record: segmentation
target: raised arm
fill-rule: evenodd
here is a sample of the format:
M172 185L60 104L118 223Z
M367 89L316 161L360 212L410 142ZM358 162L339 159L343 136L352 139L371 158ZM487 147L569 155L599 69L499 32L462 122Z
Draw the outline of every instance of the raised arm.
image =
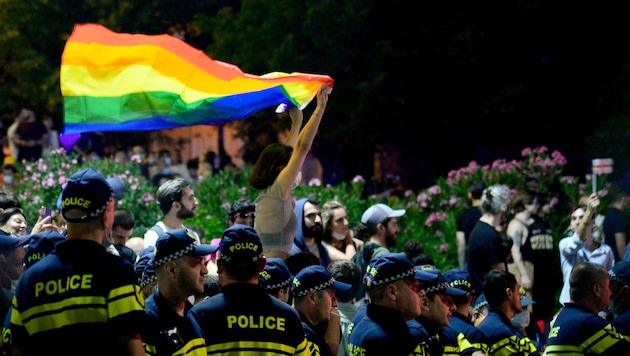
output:
M291 157L286 167L279 174L277 180L282 189L282 194L284 199L289 199L293 183L301 170L306 156L310 150L318 129L327 104L329 94L331 89L326 83L319 90L317 96L317 106L306 124L299 134ZM293 122L295 122L294 115L298 116L292 108L290 112ZM290 133L288 138L292 137ZM289 144L289 139L286 143ZM292 126L292 132L294 131Z
M297 107L293 107L289 110L289 114L292 122L290 131L286 139L285 144L290 146L295 149L302 124L303 120L303 114L301 110Z
M594 193L589 196L587 203L587 208L584 215L577 228L576 232L581 240L584 241L588 237L590 237L590 233L592 233L593 218L595 214L600 203L598 195Z

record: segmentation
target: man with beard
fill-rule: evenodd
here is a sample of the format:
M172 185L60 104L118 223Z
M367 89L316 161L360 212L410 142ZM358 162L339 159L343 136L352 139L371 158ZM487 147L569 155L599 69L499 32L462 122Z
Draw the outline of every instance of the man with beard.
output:
M296 232L292 249L290 254L294 255L301 252L310 252L318 257L321 265L325 267L329 265L331 260L326 247L322 244L323 226L321 210L318 201L308 198L302 198L296 202L295 210L294 211L297 217L298 227Z
M158 189L156 195L156 200L158 205L164 214L163 220L159 221L144 234L144 248L154 246L158 236L165 232L175 229L184 228L184 220L190 218L194 217L194 211L199 203L189 182L183 178L176 178L164 182ZM201 242L198 236L195 232L191 231L197 242Z
M406 213L406 209L395 210L384 204L375 204L368 208L362 215L361 222L357 227L358 236L366 242L353 257L352 260L360 269L361 275L365 275L367 265L374 258L390 252L388 249L396 244L397 235L400 230L397 219ZM362 283L356 295L357 301L361 300L365 297L366 291L365 285Z

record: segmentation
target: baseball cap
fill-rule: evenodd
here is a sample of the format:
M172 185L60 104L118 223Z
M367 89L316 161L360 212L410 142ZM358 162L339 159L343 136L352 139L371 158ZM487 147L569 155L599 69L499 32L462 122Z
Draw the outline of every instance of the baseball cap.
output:
M120 178L115 177L111 177L106 179L107 183L111 186L114 191L114 198L118 198L123 195L123 194L126 190L126 187L124 183ZM61 210L62 206L62 199L63 191L59 196L57 200L56 206L58 210Z
M30 239L30 235L23 236L17 237L18 236L13 236L3 231L0 234L0 253L7 253L12 251L16 249L17 247L22 246L28 243Z
M150 246L143 249L138 255L135 263L134 264L134 269L138 285L143 288L156 280L157 278L154 272L153 266L154 252L154 246Z
M458 269L454 268L444 273L444 277L447 281L451 287L465 291L467 296L469 296L474 293L474 289L469 279L469 274L466 270Z
M292 287L293 296L303 296L312 291L316 291L328 288L344 291L353 287L349 284L337 281L331 275L322 265L312 265L304 268L293 278Z
M404 253L386 253L372 259L366 268L366 273L364 277L364 282L368 289L398 280L407 278L426 279L435 278L435 276L419 270L415 266Z
M199 244L191 231L186 228L179 228L162 233L155 242L153 267L157 267L162 265L169 261L185 256L204 256L216 252L219 246L213 246L206 244Z
M66 237L60 233L54 230L50 230L30 235L30 240L26 249L26 253L24 259L25 267L28 268L54 250L57 243L66 240Z
M395 210L384 204L379 203L372 206L367 209L362 215L361 222L369 227L374 228L388 218L394 217L398 217L402 216L406 213L406 209Z
M245 225L237 224L225 230L219 243L219 259L230 264L247 264L256 262L263 257L263 247L259 237L255 230L251 227Z
M422 271L433 274L436 277L430 280L420 279L420 284L421 288L425 290L426 293L444 293L450 295L456 296L468 294L463 290L456 288L450 286L450 284L442 274L435 266L431 265L423 265L418 267Z
M265 269L259 273L259 284L268 290L273 290L285 287L292 283L293 276L291 275L288 267L282 258L268 258L266 264Z
M62 192L61 212L65 220L71 223L79 223L95 217L102 213L107 207L114 197L114 192L112 188L102 175L92 168L87 168L76 173L71 176L68 181Z
M626 285L630 284L630 262L622 260L618 263L611 269L608 272L610 276L611 281L615 281L622 284L622 285Z

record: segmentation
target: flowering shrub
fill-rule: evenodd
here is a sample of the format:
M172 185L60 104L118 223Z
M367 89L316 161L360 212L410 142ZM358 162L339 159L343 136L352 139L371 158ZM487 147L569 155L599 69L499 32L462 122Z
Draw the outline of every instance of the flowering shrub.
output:
M435 261L437 266L444 271L457 266L457 255L455 239L456 217L468 206L467 189L470 181L482 179L487 185L504 184L515 190L526 187L549 193L555 204L549 217L557 244L568 225L569 208L567 202L576 202L581 195L588 195L590 191L591 176L585 176L585 181L569 176L561 176L566 160L558 150L550 153L545 146L532 149L527 148L522 151L523 160L508 161L504 159L497 160L489 165L481 166L473 161L465 167L449 172L447 177L438 178L433 186L418 192L407 192L405 198L391 197L382 201L395 209L406 208L406 215L399 219L401 230L394 251L402 251L403 244L409 240L419 241ZM161 213L154 200L156 188L141 175L138 157L132 157L131 162L123 165L108 158L95 162L81 163L76 155L68 155L62 149L46 153L38 162L16 164L21 177L17 191L30 224L34 224L38 215L37 211L42 205L56 208L57 200L68 177L75 172L88 166L97 170L106 177L118 177L126 183L127 191L117 202L117 206L126 208L133 212L136 218L135 236L142 236L146 230L161 218ZM256 197L258 192L247 184L246 179L251 169L247 167L240 170L222 171L197 183L195 193L200 202L194 218L187 220L187 224L193 225L205 231L207 241L213 238L219 238L226 227L226 215L233 201L242 196ZM321 182L314 180L307 186L299 186L292 192L296 198L307 197L316 199L323 203L332 199L338 200L346 205L351 226L359 225L362 213L374 202L359 198L366 180L358 176L349 182L343 182L335 186L321 186ZM605 209L605 179L599 179L598 186L603 197L601 210Z

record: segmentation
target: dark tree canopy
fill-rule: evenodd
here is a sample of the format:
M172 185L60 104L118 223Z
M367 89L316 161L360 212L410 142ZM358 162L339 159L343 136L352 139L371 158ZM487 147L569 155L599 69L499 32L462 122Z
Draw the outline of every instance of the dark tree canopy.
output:
M247 73L261 74L273 71L323 73L335 78L335 87L317 138L316 151L328 169L349 180L358 173L368 178L372 173L372 155L377 144L393 144L402 152L399 159L409 188L428 187L434 179L475 160L484 165L498 158L518 158L522 148L541 146L560 151L569 159L568 174L587 174L591 158L614 157L616 174L625 174L630 150L626 136L630 126L626 111L629 88L627 60L630 48L630 32L621 3L562 3L551 1L525 2L421 2L410 8L406 2L358 1L225 1L164 0L160 1L34 1L0 0L0 113L5 129L24 102L62 121L62 100L59 88L59 68L63 46L75 23L98 22L118 32L154 34L181 33L186 41L216 59L237 65ZM253 135L277 130L277 116L264 112L243 121L243 134Z

